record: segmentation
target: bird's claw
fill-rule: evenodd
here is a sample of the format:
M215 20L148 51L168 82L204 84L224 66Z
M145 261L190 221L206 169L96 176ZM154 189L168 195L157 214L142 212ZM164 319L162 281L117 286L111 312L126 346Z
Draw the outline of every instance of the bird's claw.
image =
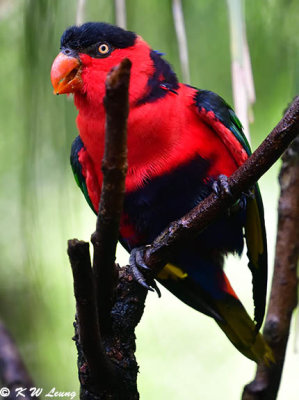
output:
M244 192L242 192L242 196L243 196L247 199L253 199L251 200L255 199L255 195L253 190L252 189L252 188Z
M161 297L161 293L152 275L153 275L152 271L146 264L143 257L146 246L142 246L140 247L134 248L131 252L129 260L130 266L134 279L141 285L150 291L156 291L158 297ZM145 272L140 272L142 268Z
M212 189L214 193L215 193L217 197L221 197L223 194L227 195L232 196L229 185L228 181L228 177L226 175L220 174L216 180L212 183ZM234 205L230 207L227 211L228 216L235 213L237 211L241 208L242 209L246 209L247 199L254 199L255 197L254 193L252 189L247 190L249 191L243 192L240 198Z
M219 197L223 194L225 194L231 196L232 196L232 193L231 193L228 181L228 177L226 175L220 174L214 182L213 181L212 188L215 194Z

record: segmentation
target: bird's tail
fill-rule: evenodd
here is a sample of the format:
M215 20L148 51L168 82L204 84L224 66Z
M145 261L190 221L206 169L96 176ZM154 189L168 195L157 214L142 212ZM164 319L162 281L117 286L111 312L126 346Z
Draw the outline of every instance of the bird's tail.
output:
M243 354L257 363L262 361L267 364L274 363L274 357L271 349L265 340L261 333L257 333L255 324L248 314L232 288L225 274L221 268L217 268L217 273L211 275L210 279L205 275L206 281L204 285L199 283L199 281L192 278L190 274L185 273L177 267L170 264L167 265L159 276L159 281L174 294L188 305L214 318L217 323L234 346Z
M217 313L221 316L222 320L215 319L217 323L235 347L243 354L247 357L258 363L262 361L267 365L268 365L274 362L274 357L271 349L260 332L256 333L256 326L239 300L233 290L226 276L224 275L229 292L225 292L225 298L214 300L214 306Z

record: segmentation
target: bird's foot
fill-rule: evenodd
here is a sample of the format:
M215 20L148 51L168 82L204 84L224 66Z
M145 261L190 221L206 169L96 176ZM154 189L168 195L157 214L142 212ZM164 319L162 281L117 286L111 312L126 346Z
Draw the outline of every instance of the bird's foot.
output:
M148 267L144 261L144 253L147 246L140 246L142 247L137 247L132 250L130 254L129 262L131 271L134 278L137 282L148 290L152 291L156 291L158 297L161 297L161 293L153 276L153 271Z
M224 194L232 196L229 185L228 181L228 177L226 175L220 174L217 178L213 183L212 185L212 189L217 196L220 197Z
M226 175L220 174L214 181L212 184L212 189L216 196L220 198L224 195L227 195L232 196L232 193L231 193L228 181L228 177ZM226 212L227 216L229 216L232 214L233 208L233 207L229 208L228 208Z
M251 188L244 192L242 192L242 196L243 196L247 199L255 199L255 197L254 190Z
M217 197L221 197L223 195L227 195L232 196L229 185L227 176L222 174L218 176L218 177L212 184L212 189L214 193L215 193ZM233 206L230 207L227 211L228 216L235 213L237 210L237 212L241 209L245 209L247 204L248 199L253 199L255 198L254 191L252 188L247 191L242 193L240 197Z
M242 193L239 199L236 204L237 205L236 209L240 209L245 210L247 206L249 200L251 200L255 199L254 191L251 189L246 190L248 191L242 192Z

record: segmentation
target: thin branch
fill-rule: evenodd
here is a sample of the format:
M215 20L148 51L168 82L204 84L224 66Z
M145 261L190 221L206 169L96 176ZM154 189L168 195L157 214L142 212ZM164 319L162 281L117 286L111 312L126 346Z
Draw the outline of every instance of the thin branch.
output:
M115 19L116 25L117 25L122 28L126 29L126 0L114 0L115 4Z
M176 33L178 45L180 62L181 66L182 74L183 79L185 83L190 84L190 72L189 63L188 48L188 44L184 20L183 9L181 0L172 0L172 6L173 16Z
M282 119L247 161L234 172L228 179L230 190L232 195L224 194L220 198L213 194L209 196L196 207L179 220L172 223L163 231L147 249L144 255L146 263L156 273L162 269L169 253L177 244L178 242L187 238L194 232L199 232L203 230L226 209L234 204L244 191L245 192L270 168L299 132L299 96L297 96Z
M243 400L272 400L276 399L281 379L290 327L292 314L297 305L297 266L299 250L299 138L298 136L287 150L283 156L283 163L279 178L281 190L278 213L278 225L275 262L270 301L264 331L264 336L271 347L275 357L276 363L272 365L267 366L262 363L258 366L254 381L244 387Z
M252 105L255 101L255 92L251 65L249 49L246 34L246 28L244 4L244 0L227 0L229 14L230 32L230 40L231 56L232 60L231 64L232 82L234 105L236 113L240 119L244 127L244 132L250 142L249 124L253 119Z
M135 348L135 339L134 330L143 313L144 301L147 292L134 282L128 270L118 271L115 265L115 252L119 234L119 227L125 190L125 180L127 169L127 140L126 129L128 114L128 93L131 63L128 59L124 59L120 64L111 70L106 79L106 95L104 99L104 105L106 110L105 151L102 163L103 181L96 230L91 239L94 247L93 269L91 267L88 243L82 242L75 239L69 241L68 252L73 272L77 312L77 324L75 324L75 339L78 351L78 367L81 386L81 399L103 399L114 398L121 399L138 399L138 394L136 382L138 369L134 354ZM128 288L136 288L128 292Z
M135 340L135 329L141 318L144 310L144 305L147 291L134 280L128 267L121 268L118 272L119 279L115 295L115 302L111 311L111 330L105 338L101 337L97 320L96 303L94 292L94 277L91 271L88 243L82 242L75 239L69 241L69 254L74 276L74 285L77 308L77 323L75 323L76 333L74 338L78 352L78 369L81 386L80 395L80 400L99 400L116 399L121 400L138 399L137 380L138 366L134 354L136 349Z
M79 374L81 383L87 385L92 392L99 388L102 381L112 380L110 377L114 377L114 371L110 361L107 357L103 348L99 325L96 299L94 283L89 252L89 244L85 242L74 239L68 241L68 253L72 269L74 282L74 292L76 303L79 342L84 354L89 370L87 375L82 368ZM88 376L88 379L84 378Z
M17 397L17 393L15 390L20 387L29 389L22 393L26 397L22 397L23 399L28 400L32 398L29 388L34 387L33 381L29 375L14 341L9 333L1 321L0 322L0 381L4 387L10 389L10 396L9 398L13 400Z
M123 206L125 191L125 180L127 169L127 121L129 109L128 92L131 64L130 60L124 59L118 66L111 70L107 77L106 84L106 95L104 99L104 103L106 111L106 122L105 151L102 163L103 179L102 193L99 207L99 211L96 226L96 230L91 239L94 247L93 269L95 277L100 326L103 334L109 329L110 322L110 315L113 299L113 289L115 286L116 274L114 266L115 262L115 253L119 235L119 227Z
M76 25L80 25L84 22L85 16L86 0L77 0L77 4L76 21Z

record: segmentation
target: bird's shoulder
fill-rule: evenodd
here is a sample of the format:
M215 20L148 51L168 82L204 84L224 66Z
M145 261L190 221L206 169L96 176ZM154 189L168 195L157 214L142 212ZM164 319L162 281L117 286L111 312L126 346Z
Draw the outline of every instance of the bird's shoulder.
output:
M218 136L231 153L238 165L241 165L248 157L251 153L250 146L244 134L242 125L234 111L226 101L220 96L212 91L200 89L187 85L182 85L192 92L192 106L199 119L211 128Z

